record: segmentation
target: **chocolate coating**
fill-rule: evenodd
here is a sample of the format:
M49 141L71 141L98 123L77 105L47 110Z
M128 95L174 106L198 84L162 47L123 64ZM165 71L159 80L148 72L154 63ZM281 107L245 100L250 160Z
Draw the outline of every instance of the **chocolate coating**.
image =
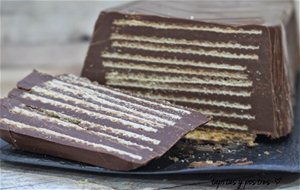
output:
M30 151L87 163L115 170L131 170L146 164L150 161L161 156L173 146L186 133L207 122L207 118L198 112L181 107L137 97L115 90L92 83L88 80L71 75L51 76L34 71L17 84L18 88L11 91L8 98L1 99L0 137L18 148Z
M288 1L277 1L273 2L259 1L222 1L217 5L212 1L175 2L136 2L103 11L96 22L93 36L81 75L93 81L127 90L135 93L152 95L154 99L159 95L165 97L159 98L181 105L197 109L213 112L214 121L241 126L247 126L247 130L255 134L264 134L276 139L291 132L293 124L293 107L295 75L299 58L299 50L298 43L293 42L299 39L296 30L296 22L292 3ZM122 75L129 77L141 73L149 76L153 75L162 77L170 74L170 69L196 69L196 66L182 66L174 65L178 60L223 64L246 67L245 71L241 69L238 73L246 75L246 79L252 82L250 86L240 87L234 87L222 86L214 84L182 85L175 90L171 90L170 83L167 84L169 88L159 88L167 83L162 82L148 83L141 83L140 79L128 80L124 77L118 81L112 77L108 79L109 74ZM178 99L179 97L194 99L232 102L252 107L248 110L219 107L185 102ZM216 44L220 43L239 44L239 47L208 46L207 44L200 48L188 42L195 40ZM153 62L154 58L165 59L173 59L173 65L167 65L169 71L159 72L149 70L153 68L166 69L166 64L161 61ZM225 90L234 92L233 95L207 94L199 90L208 88L221 91ZM197 51L209 52L216 51L218 55L198 55ZM205 68L207 72L223 72L229 68L213 69ZM235 58L236 55L255 55L258 59L246 58ZM111 55L130 55L125 58L105 57L107 53ZM199 75L202 71L192 74L182 74L185 78ZM234 95L244 91L250 93L249 97ZM127 69L120 69L120 63L126 63ZM143 65L144 69L135 70L131 68ZM233 72L229 73L225 80L232 79ZM183 86L189 89L195 88L197 92L190 90L183 91ZM142 56L139 60L131 58L137 55ZM180 81L181 74L173 74ZM175 101L171 100L171 96L178 97ZM114 38L115 33L123 38ZM222 55L225 51L231 58ZM109 67L104 65L108 62L112 62ZM181 83L174 82L172 87ZM152 61L145 58L152 57ZM235 128L228 125L232 130ZM194 27L198 27L197 32ZM187 41L177 41L183 39ZM139 47L135 43L140 43ZM229 118L228 113L232 113Z

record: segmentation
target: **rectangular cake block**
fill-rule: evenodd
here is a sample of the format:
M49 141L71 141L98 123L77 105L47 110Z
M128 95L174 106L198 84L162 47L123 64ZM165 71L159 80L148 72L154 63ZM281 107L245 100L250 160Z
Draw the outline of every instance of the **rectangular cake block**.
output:
M218 141L252 139L258 134L268 135L272 138L278 138L291 132L293 124L293 101L296 66L299 59L298 37L292 3L288 1L234 1L198 1L136 2L104 11L100 15L96 23L93 36L82 72L83 76L100 83L126 90L146 97L165 100L181 105L196 109L205 114L213 117L212 121L187 136L194 139Z
M116 170L129 170L137 168L146 164L150 161L161 156L173 146L186 133L207 122L207 118L198 112L180 107L134 96L89 82L89 80L72 75L62 75L54 77L34 71L24 79L18 83L17 88L12 90L7 97L1 100L0 137L16 147L30 151L78 161Z

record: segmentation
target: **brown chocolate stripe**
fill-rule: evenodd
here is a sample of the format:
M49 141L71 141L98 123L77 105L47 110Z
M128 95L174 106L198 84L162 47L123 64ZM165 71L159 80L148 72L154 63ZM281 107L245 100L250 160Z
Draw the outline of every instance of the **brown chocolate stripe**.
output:
M185 60L174 58L169 58L155 57L130 54L115 52L103 52L101 56L104 63L104 61L112 60L118 62L127 62L137 64L144 64L158 66L180 66L188 68L202 68L211 69L226 70L241 71L245 71L247 67L248 66L243 66L239 64L233 64L229 62L225 62L219 63L212 62L196 61L188 59L183 59Z
M197 88L197 85L193 85L185 84L186 85L178 84L167 84L156 82L151 83L149 82L142 82L128 81L122 80L124 81L115 81L117 82L111 81L107 81L107 84L111 86L118 87L131 87L141 89L148 89L157 90L168 91L175 92L173 91L184 92L192 92L200 94L221 95L227 96L242 97L250 97L251 95L251 91L249 90L241 90L238 88L228 88L230 87L219 89L221 88L212 88L211 86L207 87Z
M196 39L191 40L188 40L184 38L173 38L167 37L169 36L163 37L151 36L151 34L141 35L124 34L117 32L111 34L110 39L113 41L119 40L132 41L136 41L154 43L160 44L179 45L185 47L199 47L211 49L224 49L231 50L229 49L243 50L247 50L252 51L254 52L259 50L259 46L255 45L251 45L247 44L234 42L232 41L228 42L222 41L223 42L217 41L195 40ZM246 52L248 51L243 51Z
M84 91L72 88L67 88L65 85L66 88L58 88L56 87L60 85L59 81L53 81L53 83L52 84L47 86L47 90L52 92L55 93L61 93L66 97L78 101L78 95L86 101L86 105L89 107L95 107L96 105L100 106L105 110L110 111L114 111L118 113L123 111L127 112L132 115L132 119L135 118L138 120L140 120L145 123L148 123L155 126L156 125L162 127L167 124L170 124L175 122L171 120L176 120L180 119L180 116L176 115L167 115L163 114L158 116L150 113L145 112L144 111L142 115L141 112L135 109L121 105L117 104L119 102L109 101L101 97L96 96L96 94L92 94L86 93L86 88Z
M127 15L129 16L125 19L116 19L113 21L113 25L118 26L132 27L133 26L138 27L153 28L161 30L176 30L191 31L195 32L202 31L210 33L223 34L225 35L230 34L243 35L247 34L248 35L261 36L263 32L261 29L255 28L251 29L247 29L239 27L233 27L217 25L207 24L203 22L201 24L196 22L192 23L183 22L179 23L170 22L170 19L168 20L169 22L164 22L163 20L157 21L150 21L151 17L147 17L143 19L138 19L134 18L134 15ZM180 20L177 21L180 22ZM189 21L192 22L194 21Z
M90 115L84 113L80 113L69 109L64 109L45 103L43 103L39 101L35 101L19 97L23 92L18 90L14 90L10 93L9 97L13 98L27 105L36 109L41 109L50 110L59 113L63 113L68 116L71 117L79 119L83 121L87 121L101 125L108 126L113 126L114 129L124 130L133 133L137 133L139 135L140 131L125 125L126 126L116 123L112 122L108 120L100 120ZM147 137L148 137L152 139L156 139L156 135L148 132ZM149 143L146 142L141 140L136 140L137 142L143 144L141 145L149 146ZM94 128L89 130L93 130L96 132L100 132L104 130ZM113 133L108 133L114 135L116 135ZM123 138L123 134L122 136L118 136Z
M133 72L127 73L129 72L116 71L115 69L111 69L112 71L107 70L105 78L107 81L128 80L132 81L151 82L156 82L176 84L189 84L200 85L204 87L208 86L223 86L243 88L247 88L251 87L253 83L251 80L243 79L235 79L223 77L218 77L200 76L190 77L192 76L180 75L172 74L160 75L155 72L142 72L144 73L137 72Z
M157 48L158 50L160 47L164 47L170 49L170 50L175 49L183 49L187 52L188 50L197 51L202 51L208 53L212 51L215 51L220 54L223 52L223 53L235 55L256 55L256 57L258 52L259 54L259 46L257 46L258 50L247 49L241 48L233 48L215 47L195 46L195 45L176 44L163 43L163 38L160 38L161 42L144 41L135 40L134 38L132 39L115 39L111 37L111 44L116 44L125 45L126 43L131 44L139 44L142 50L145 46L152 46ZM210 55L213 57L222 57L219 55ZM235 58L238 59L244 59L242 58Z
M154 90L150 91L147 89L134 87L130 87L118 86L118 89L124 90L125 91L132 92L132 94L135 94L136 92L145 93L162 94L167 95L171 94L174 96L191 98L193 99L196 97L201 97L201 99L212 99L220 101L226 101L237 102L243 104L249 104L249 98L247 97L239 97L237 101L237 99L236 96L232 96L217 94L202 94L194 92L188 92L190 93L176 91L164 90Z
M165 52L151 51L139 49L133 49L122 47L123 48L109 46L106 50L108 52L117 52L130 54L135 55L149 56L154 57L171 58L175 58L185 60L185 59L197 61L209 62L222 63L224 60L224 58L218 57L207 56L203 55L187 54L178 53L170 52ZM239 59L226 59L226 62L229 62L233 64L242 65L249 65L257 63L260 60L253 60L243 59L242 61ZM257 56L261 57L260 55ZM98 53L101 54L101 52Z
M180 46L180 45L175 46L173 45L157 44L144 42L126 41L112 41L111 43L111 47L116 48L123 48L137 50L143 50L147 51L164 53L165 52L183 54L198 56L214 57L232 60L248 60L255 61L259 60L259 56L258 55L254 53L250 53L250 55L247 50L246 52L248 53L244 54L239 52L240 51L232 50L221 50L217 49L201 48L197 48L191 47L189 48Z
M158 102L151 100L153 99L141 98L137 97L133 98L132 95L127 93L121 92L116 89L113 90L108 87L105 88L93 85L85 80L79 78L76 82L74 77L72 76L59 76L58 79L69 83L75 85L79 85L77 86L88 88L88 89L97 91L101 93L105 93L105 94L115 98L117 98L140 105L145 106L143 107L148 107L154 110L159 110L163 112L175 114L178 114L179 111L176 110L184 110L183 109L183 107L182 107L170 105L163 106L165 107L160 106ZM184 108L185 110L189 110L188 108ZM173 109L169 109L172 107ZM175 111L174 109L175 107L176 109Z
M180 112L188 113L188 111L178 107L173 107L164 105L160 105L153 100L149 101L144 99L136 98L129 96L121 92L114 90L110 90L109 88L105 87L96 86L89 81L88 80L80 79L77 77L71 75L59 76L59 79L53 79L50 83L55 81L65 83L73 83L67 86L69 86L81 88L94 94L100 91L98 94L105 95L105 96L114 97L114 100L119 100L131 105L132 107L132 103L135 107L135 109L140 109L145 113L149 112L151 114L162 117L173 117ZM29 90L36 85L40 86L44 85L38 80L31 80L37 77L36 74L31 74L23 80L18 83L18 88ZM133 104L130 100L134 100L137 101ZM47 82L49 80L43 79L43 82ZM45 77L46 78L50 78L46 76L41 76L41 78ZM156 110L160 108L160 112Z
M219 71L211 69L203 69L195 68L179 67L174 65L172 66L167 65L163 66L158 66L143 64L137 64L122 62L114 62L112 61L108 62L104 61L103 64L104 68L106 68L118 70L124 70L127 72L131 71L142 72L147 72L158 73L161 75L171 74L176 75L174 74L189 76L205 76L222 78L243 79L248 79L248 75L242 72L232 71Z
M190 31L178 30L174 29L170 30L156 29L147 27L135 26L119 26L113 25L112 28L119 33L126 34L131 34L139 36L146 35L151 36L149 35L154 35L158 37L180 38L184 38L188 40L190 40L199 39L199 35L200 36L208 41L217 42L225 42L232 41L232 39L234 39L240 43L252 45L258 45L261 43L260 39L265 35L255 36L253 37L255 38L249 38L249 35L243 34L231 34L211 33L203 31Z
M100 144L108 146L131 153L138 155L139 154L139 150L135 148L127 146L121 144L106 138L106 139L102 137L89 134L85 132L73 130L65 130L65 127L62 126L56 123L38 119L38 118L24 116L19 114L11 113L11 111L9 110L2 109L1 113L1 117L3 117L2 112L3 111L5 115L5 118L32 126L37 126L37 128L46 129L70 136L75 137L77 137L82 140L98 144L100 143ZM148 154L153 155L155 154L151 151L145 150L141 153L145 153L145 155L140 155L143 157ZM49 135L48 138L50 141L53 136ZM64 143L63 139L59 142L64 144ZM89 147L85 147L83 148L87 148Z
M108 86L112 84L110 83L116 83L123 84L121 83L140 84L145 84L145 86L148 86L153 85L153 89L155 89L155 85L160 86L160 85L169 86L170 88L175 87L183 87L177 91L181 91L181 89L189 88L194 89L204 89L215 90L215 89L231 91L236 91L237 93L245 91L246 92L251 91L252 87L250 86L243 87L239 86L230 86L219 84L221 85L211 84L207 84L183 82L179 81L173 82L172 81L166 82L163 80L151 80L151 78L148 79L150 80L134 79L116 78L110 77L112 78L106 78ZM114 71L121 73L120 70L115 69ZM122 73L127 73L123 71L122 69ZM190 90L191 93L194 90Z
M60 108L65 108L65 107L66 106L71 107L78 112L79 110L87 114L91 114L99 119L104 120L109 120L113 122L114 123L116 122L123 125L127 125L136 129L137 130L139 129L147 131L156 133L158 129L143 124L139 121L134 120L132 121L128 118L129 119L123 117L119 115L115 115L111 116L106 114L109 113L101 110L96 110L92 108L83 106L82 104L78 105L74 102L69 100L65 100L58 97L49 96L47 95L34 92L32 93L24 93L24 92L20 94L21 99L22 98L27 98L25 99L35 100L36 98L40 98L45 99L46 97L46 101L54 101L56 103L53 103L57 106L59 106L55 104L61 104ZM27 96L29 96L35 96L31 98ZM65 109L70 109L72 108L67 108ZM48 104L52 104L52 103L48 102L50 103ZM39 101L41 100L36 99Z

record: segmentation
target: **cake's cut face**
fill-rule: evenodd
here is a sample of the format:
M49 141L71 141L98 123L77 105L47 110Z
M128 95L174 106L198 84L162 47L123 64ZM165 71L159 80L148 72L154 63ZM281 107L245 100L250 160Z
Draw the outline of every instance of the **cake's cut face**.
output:
M176 2L172 3L154 2L138 2L102 12L96 24L94 34L82 73L84 77L143 96L160 100L164 100L195 109L214 118L198 131L207 131L200 135L196 132L190 133L186 138L205 140L214 139L218 141L231 140L248 142L249 138L254 139L256 134L263 134L276 138L286 135L291 131L293 123L293 114L292 103L294 63L297 57L289 50L297 48L287 40L289 34L294 34L294 24L291 5L286 2L276 2L265 8L266 4L258 1L226 2L220 2L221 6L216 6L214 2ZM227 134L227 138L221 138L219 134L223 132Z
M16 147L30 151L69 159L96 165L115 170L130 170L144 165L153 159L160 157L166 152L182 137L199 126L207 122L207 118L198 112L188 109L130 95L105 87L91 83L89 80L72 75L63 75L55 77L35 71L18 83L18 88L11 91L8 98L4 98L0 102L1 111L0 116L0 137L7 141Z

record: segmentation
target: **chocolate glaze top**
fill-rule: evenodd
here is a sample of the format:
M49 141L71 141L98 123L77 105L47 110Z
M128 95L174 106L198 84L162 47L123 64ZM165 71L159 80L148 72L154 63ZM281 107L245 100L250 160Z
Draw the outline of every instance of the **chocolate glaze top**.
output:
M238 0L216 1L213 3L209 0L204 0L202 1L187 1L189 2L181 1L153 1L149 2L143 1L139 1L105 10L108 12L118 12L126 14L132 14L153 15L170 18L177 18L211 22L223 24L242 25L256 24L271 25L283 23L286 23L293 11L293 2L289 0L279 0L273 1L269 0L265 1L257 0Z

